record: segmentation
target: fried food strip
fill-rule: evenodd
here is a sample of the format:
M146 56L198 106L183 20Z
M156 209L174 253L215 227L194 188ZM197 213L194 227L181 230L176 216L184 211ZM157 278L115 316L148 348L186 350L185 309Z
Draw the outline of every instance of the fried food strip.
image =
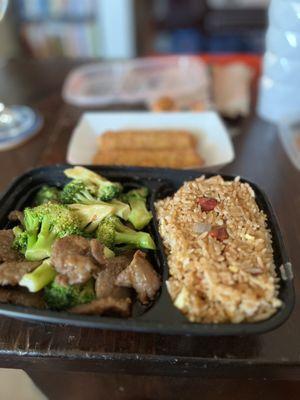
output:
M124 150L135 150L139 149L146 150L152 150L177 149L183 150L187 148L194 148L196 145L196 139L193 134L185 130L142 129L140 130L125 130L112 131L108 131L99 137L99 146L103 151L123 149Z
M178 109L176 105L176 102L171 98L167 96L163 96L159 98L151 104L151 110L155 112L170 111L175 111Z
M161 150L157 151L147 150L129 150L99 151L95 156L93 162L99 165L116 165L131 166L154 167L179 168L200 167L205 163L195 150L189 149L180 151L176 150L172 151L168 150Z

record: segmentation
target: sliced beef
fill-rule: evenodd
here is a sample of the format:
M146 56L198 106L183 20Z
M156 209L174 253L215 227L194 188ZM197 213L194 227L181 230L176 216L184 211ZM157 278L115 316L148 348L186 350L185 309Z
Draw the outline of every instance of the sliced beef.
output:
M90 242L90 246L91 254L96 261L102 266L105 268L108 267L114 266L118 267L119 266L124 269L125 267L129 265L129 264L132 259L134 253L131 251L129 251L122 255L113 257L111 258L106 258L104 255L104 246L99 240L93 239Z
M99 240L93 239L90 242L90 248L91 254L96 261L102 266L104 267L108 266L109 262L109 258L108 260L104 255L104 246Z
M17 285L23 276L25 274L32 271L41 263L39 262L30 262L25 260L23 255L18 252L12 248L14 237L12 230L0 230L0 285L9 285L13 286Z
M159 275L156 272L151 264L146 258L146 254L138 249L134 255L133 259L129 266L120 273L117 277L115 281L116 285L123 287L131 287L135 289L138 295L139 300L144 304L151 300L153 300L156 294L159 289L161 284Z
M0 285L9 285L13 286L17 285L23 276L24 275L32 271L42 263L40 262L32 262L23 260L25 261L9 261L5 262L0 265Z
M21 222L19 223L23 224L24 216L23 212L18 210L14 210L10 212L8 216L9 221L17 222Z
M68 236L57 240L56 240L52 248L51 261L57 272L67 277L69 284L78 284L87 282L91 277L99 268L93 259L90 254L90 244L88 240L80 236Z
M107 298L97 299L89 303L76 306L68 310L69 312L77 314L94 315L98 315L115 313L124 317L129 317L131 310L131 300L128 298L122 299L118 299L111 297L105 297Z
M0 303L8 303L25 306L28 307L33 307L41 309L46 307L42 297L40 293L30 293L24 290L3 288L0 288Z
M131 255L123 255L110 258L109 259L105 258L103 251L105 247L97 240L94 239L90 241L91 252L94 258L105 268L97 273L96 277L96 281L95 288L97 298L104 298L110 296L116 298L125 298L130 296L130 291L126 288L122 288L115 285L115 280L119 273L129 265L131 261Z
M0 230L0 263L3 262L17 261L22 259L23 257L20 253L13 249L12 248L13 241L14 239L14 235L12 230Z
M129 264L131 260L124 260L124 263L117 264L108 266L108 267L98 273L97 276L95 285L96 297L99 298L113 297L118 299L123 298L130 297L130 289L121 287L115 285L115 281L117 277Z

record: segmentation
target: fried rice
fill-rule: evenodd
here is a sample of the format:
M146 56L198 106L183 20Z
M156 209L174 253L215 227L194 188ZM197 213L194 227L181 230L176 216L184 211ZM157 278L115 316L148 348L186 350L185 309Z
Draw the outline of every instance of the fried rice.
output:
M258 207L255 200L255 193L249 184L240 182L238 177L233 181L225 181L219 175L206 180L204 176L193 181L186 182L173 196L157 201L155 205L159 224L159 230L167 253L169 269L169 276L167 287L175 306L183 312L191 322L218 323L230 322L234 323L259 321L269 318L281 305L278 295L278 278L276 277L271 235L267 227L267 217ZM210 207L200 206L203 202L208 202Z

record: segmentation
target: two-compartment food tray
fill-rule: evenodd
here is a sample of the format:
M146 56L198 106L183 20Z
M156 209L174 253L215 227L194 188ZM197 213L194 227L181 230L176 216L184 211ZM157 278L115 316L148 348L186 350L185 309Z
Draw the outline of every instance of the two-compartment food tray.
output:
M133 307L133 315L129 318L97 316L76 315L60 311L43 310L9 304L0 304L0 314L12 317L31 320L104 329L147 332L155 332L165 334L225 335L233 335L250 334L266 332L279 326L289 317L294 305L294 291L291 267L285 249L277 221L273 211L263 192L254 184L245 180L241 179L242 182L248 182L255 192L258 205L267 215L268 223L272 236L276 271L280 281L279 297L284 305L272 317L264 321L254 323L222 324L210 324L190 323L172 303L166 287L166 281L168 277L168 265L161 238L158 233L158 223L155 213L154 202L158 199L162 198L175 192L185 181L195 179L203 174L197 170L177 170L150 168L90 166L89 168L112 180L120 181L124 186L130 187L147 186L150 192L149 205L154 217L150 225L150 229L157 246L157 251L152 260L162 277L162 286L157 298L148 307L142 307L137 301ZM62 186L68 179L62 174L67 165L59 165L48 167L41 167L28 172L15 180L0 200L0 228L2 229L10 226L7 217L10 211L23 208L30 203L36 191L44 184ZM225 180L234 180L232 176L222 175ZM205 173L208 178L213 175Z

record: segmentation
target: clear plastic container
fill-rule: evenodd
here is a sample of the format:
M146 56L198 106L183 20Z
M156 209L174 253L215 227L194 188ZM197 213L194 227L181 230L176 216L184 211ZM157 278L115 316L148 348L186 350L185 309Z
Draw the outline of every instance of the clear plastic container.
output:
M175 99L196 99L209 107L209 76L206 65L197 58L189 56L173 56L175 57L150 58L113 62L88 64L75 69L68 75L63 88L63 97L66 102L79 106L92 106L103 105L113 103L133 103L143 101L150 104L161 96L169 96Z
M283 146L288 156L295 167L300 171L300 118L298 114L282 120L279 125L279 135Z
M269 9L269 26L266 37L266 51L263 64L263 74L260 83L260 87L257 110L260 116L267 120L277 123L289 116L295 113L300 113L300 94L299 89L300 81L299 77L300 59L300 0L272 0Z

